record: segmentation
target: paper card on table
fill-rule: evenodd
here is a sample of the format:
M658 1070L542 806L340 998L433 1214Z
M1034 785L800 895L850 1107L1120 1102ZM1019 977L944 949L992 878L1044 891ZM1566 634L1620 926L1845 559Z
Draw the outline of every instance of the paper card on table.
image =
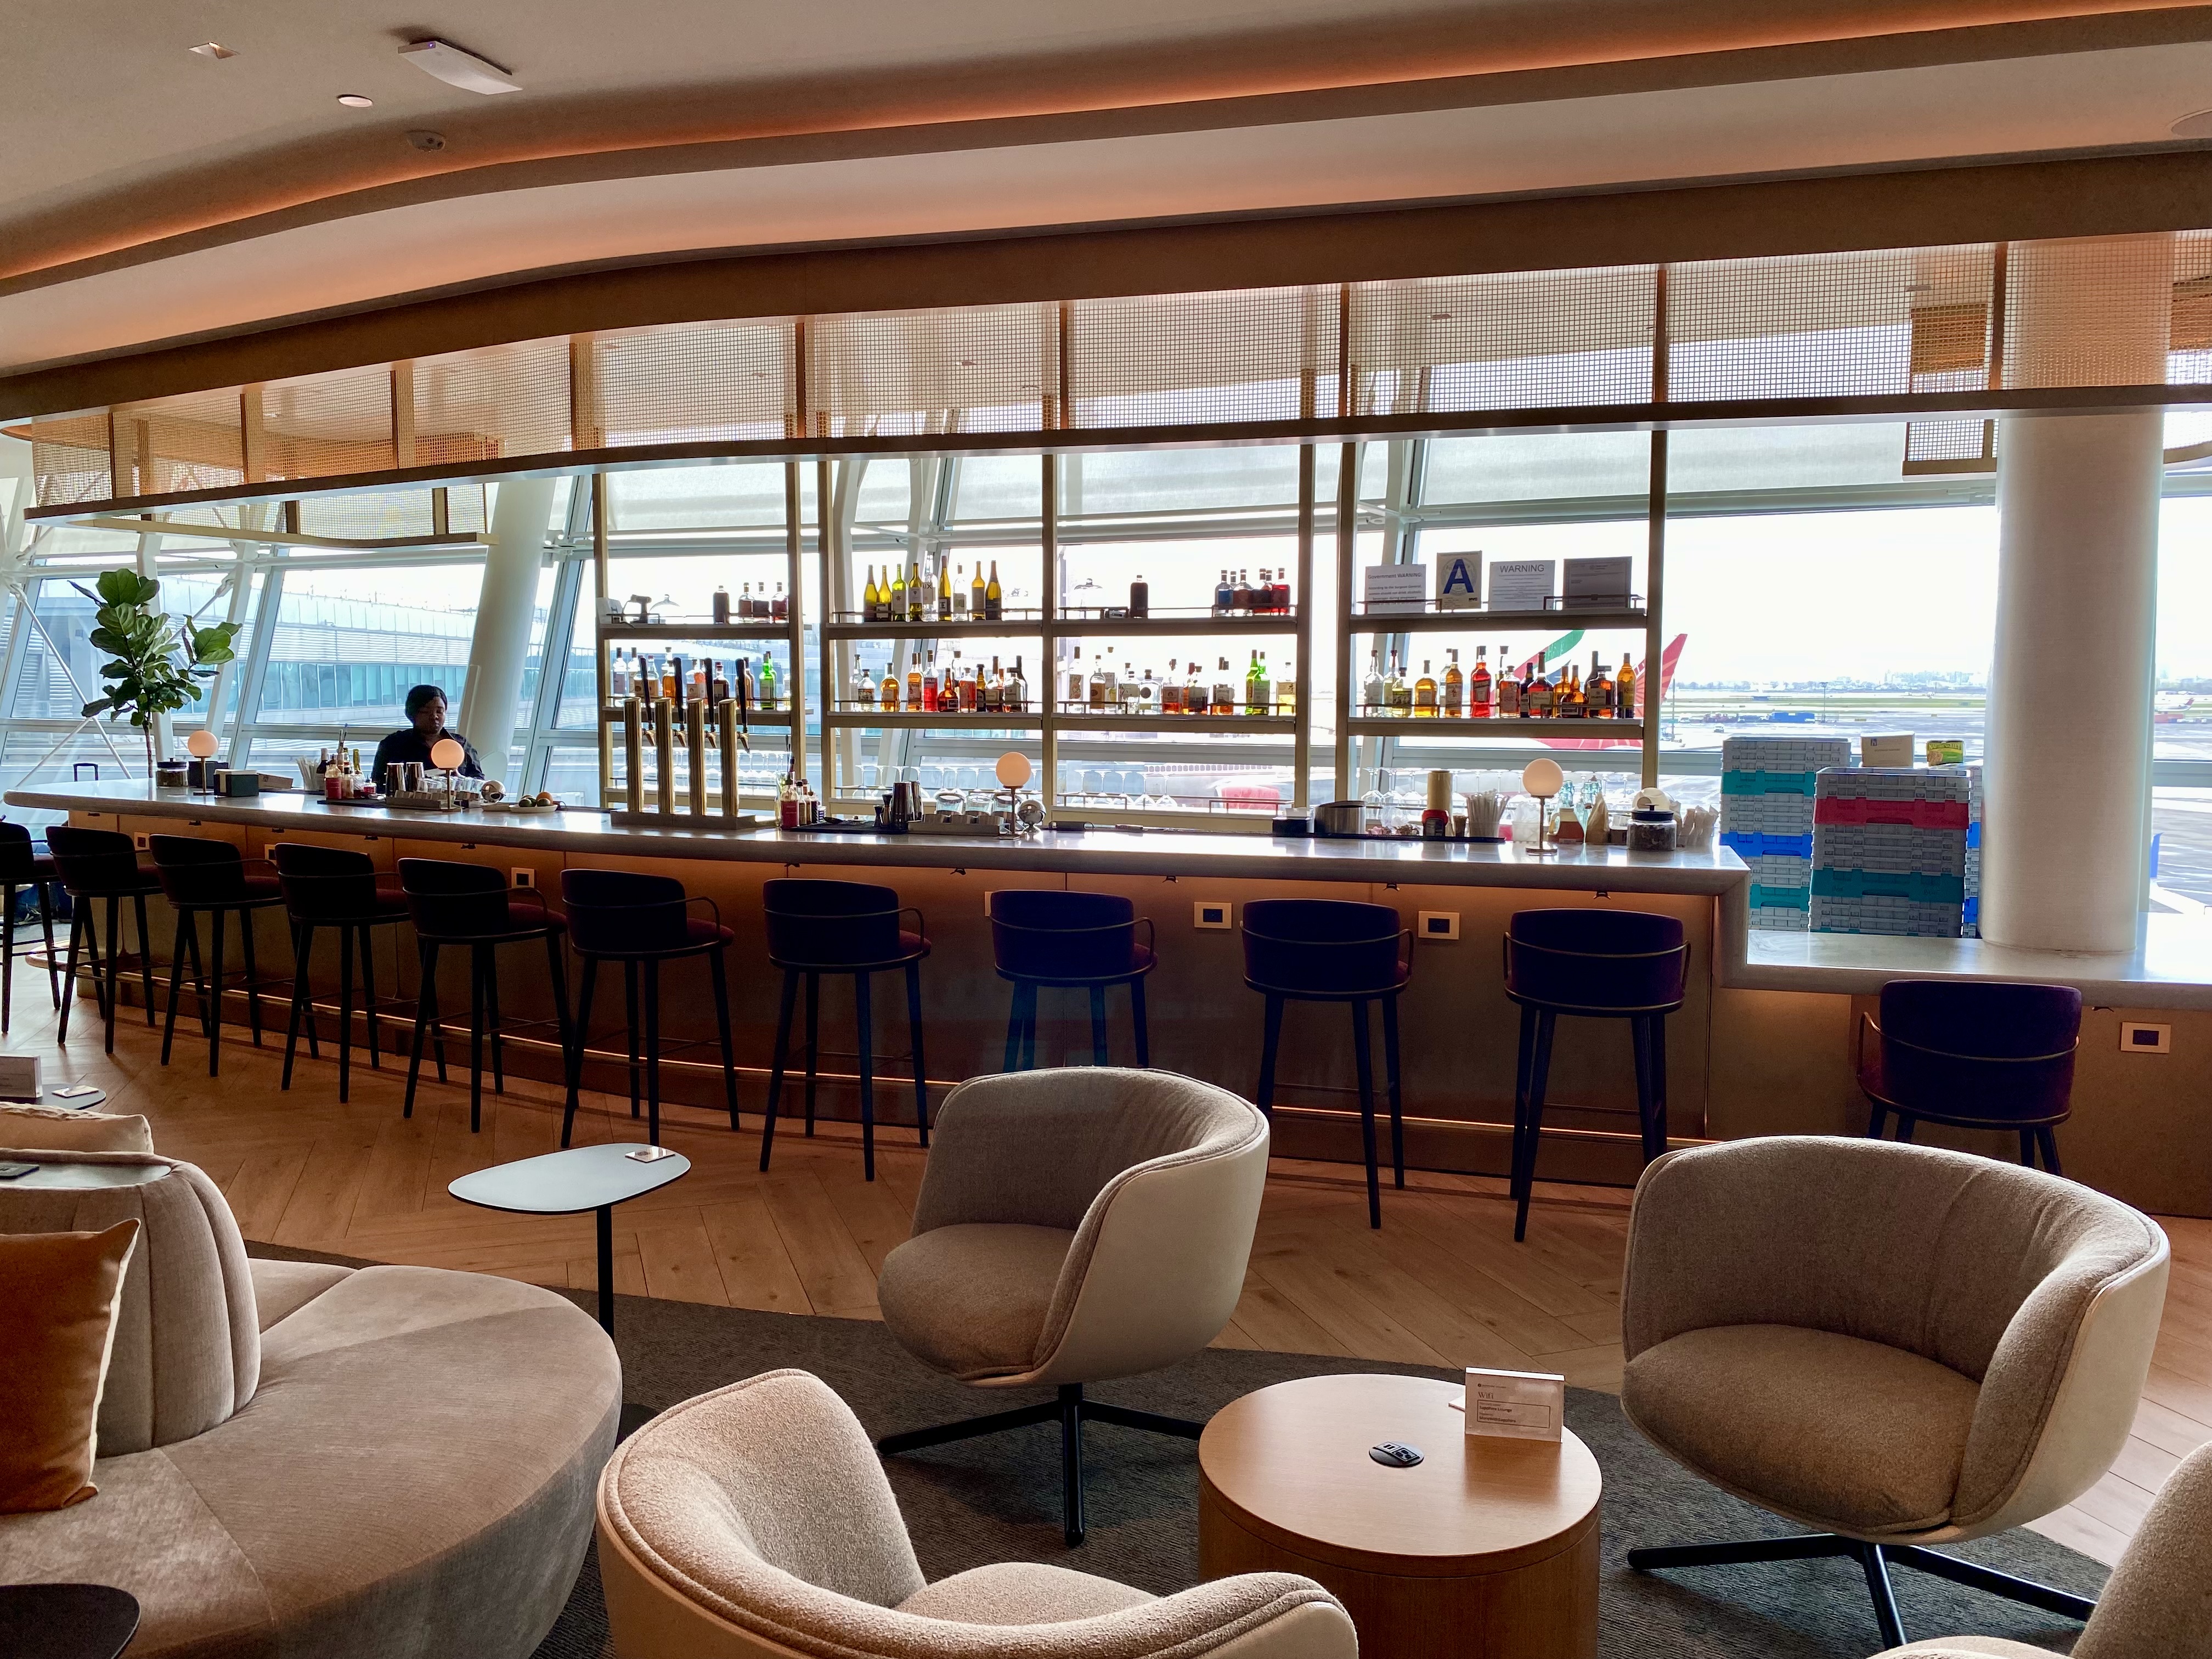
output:
M1419 614L1426 602L1427 574L1419 564L1370 566L1364 569L1364 611L1368 614Z
M1553 559L1498 560L1490 565L1490 609L1496 611L1542 611L1551 606L1559 562Z
M1435 601L1438 611L1467 610L1480 607L1482 556L1479 553L1440 555L1437 560Z
M1466 1373L1465 1431L1468 1435L1535 1440L1559 1441L1564 1425L1564 1376L1556 1374L1521 1372L1469 1367Z

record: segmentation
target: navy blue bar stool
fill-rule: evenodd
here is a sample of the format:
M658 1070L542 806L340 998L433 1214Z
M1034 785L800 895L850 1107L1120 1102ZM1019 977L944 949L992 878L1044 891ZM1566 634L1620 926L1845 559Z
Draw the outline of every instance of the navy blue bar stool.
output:
M2070 1095L2082 1003L2078 989L2054 985L1900 980L1884 984L1878 1021L1862 1015L1858 1077L1870 1105L1869 1138L1881 1138L1888 1113L1898 1115L1898 1139L1910 1141L1920 1120L1961 1127L2016 1131L2022 1164L2061 1174L2054 1130L2070 1115ZM1870 1065L1863 1038L1870 1026L1879 1041Z
M1626 1019L1630 1024L1644 1159L1647 1163L1665 1152L1667 1138L1665 1018L1681 1006L1686 985L1688 947L1679 920L1650 913L1589 908L1521 911L1511 917L1504 939L1505 994L1521 1008L1510 1183L1516 1210L1514 1239L1524 1240L1555 1029L1560 1015Z
M1412 933L1388 906L1328 900L1265 900L1246 904L1243 930L1246 985L1266 996L1262 1059L1255 1103L1270 1118L1284 1007L1285 1001L1348 1003L1352 1012L1370 1226L1379 1229L1381 1215L1369 1004L1382 1005L1395 1185L1404 1187L1404 1156L1396 1000L1410 979Z
M480 1131L483 1049L489 1030L495 1092L503 1092L502 1030L495 952L500 945L544 941L556 1014L552 1021L517 1022L515 1027L555 1025L565 1058L571 1039L565 981L564 920L550 910L536 891L510 889L499 869L477 865L424 859L400 859L397 870L420 947L421 980L403 1116L411 1116L426 1036L441 1026L434 982L438 954L445 945L467 948L471 962L471 1132Z
M708 961L731 1127L739 1128L738 1101L727 996L726 951L734 937L709 898L687 899L681 882L667 877L612 871L571 870L562 872L562 890L571 944L584 962L567 1069L567 1091L561 1146L568 1146L579 1098L597 971L601 960L618 961L623 968L627 998L631 1115L639 1113L640 1029L638 1012L642 991L644 1071L650 1143L659 1145L659 1066L664 1051L659 1026L659 971L662 963L704 955ZM708 905L713 919L690 915L690 904ZM699 1045L687 1042L667 1045L666 1052Z
M818 982L823 975L851 975L854 985L865 1179L874 1176L874 1111L871 977L877 972L904 969L919 1143L928 1146L928 1115L918 965L931 951L920 909L899 905L896 890L876 884L785 878L763 884L763 904L770 963L785 975L767 1104L760 1169L769 1168L797 994L803 978L806 991L805 1133L813 1134L818 1048ZM915 920L912 931L901 925L908 915Z
M176 927L171 956L169 993L163 1027L161 1062L167 1065L171 1057L185 959L188 953L202 1005L202 1024L209 1042L209 1075L219 1075L222 1000L225 988L226 919L235 912L238 919L249 1025L254 1047L262 1046L260 1002L263 991L283 981L261 982L256 963L252 913L283 903L276 870L264 860L245 860L238 847L228 841L155 835L148 840L162 890L176 912ZM204 973L197 921L202 914L209 916L210 957Z
M58 884L58 872L52 857L37 854L27 827L0 821L0 1035L8 1031L11 1007L13 965L19 951L16 940L16 894L27 886L37 893L52 996L56 1011L60 1009L59 976L52 933L53 888Z
M299 1037L304 1023L311 1056L320 1057L310 968L315 931L323 927L337 928L339 944L338 1100L349 1099L351 1022L355 1006L354 963L358 954L371 1069L380 1069L380 1012L407 1008L415 1000L398 995L396 951L394 996L378 999L372 935L377 927L398 926L410 919L406 899L396 875L380 874L368 854L308 843L274 842L272 854L292 931L295 965L281 1088L290 1088ZM440 1081L447 1078L442 1034L435 1044Z
M66 975L73 988L60 1007L57 1041L65 1042L80 959L86 956L105 1027L105 1051L112 1054L121 963L120 906L126 898L134 905L140 940L139 967L147 1024L150 1029L156 1021L145 899L161 890L160 878L150 860L140 860L129 834L57 824L47 830L47 840L61 883L73 902ZM103 975L99 933L90 906L94 901L105 901L108 950Z
M990 914L996 972L1015 986L1007 1031L1004 1070L1030 1069L1035 1066L1037 991L1044 987L1089 990L1095 1065L1109 1065L1105 990L1116 983L1128 986L1138 1066L1150 1066L1144 980L1156 964L1152 923L1136 917L1133 901L1115 895L1054 890L1005 889L991 894ZM1145 943L1138 943L1138 927L1145 929Z

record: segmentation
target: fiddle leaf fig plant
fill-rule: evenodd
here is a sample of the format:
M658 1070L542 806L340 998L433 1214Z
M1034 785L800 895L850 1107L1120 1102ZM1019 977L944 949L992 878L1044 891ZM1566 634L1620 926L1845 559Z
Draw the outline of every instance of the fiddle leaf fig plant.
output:
M125 718L143 734L149 781L155 770L155 730L157 716L175 712L203 698L198 681L212 678L218 667L234 659L234 641L240 624L225 622L202 628L187 617L172 620L155 607L161 583L127 567L100 573L96 592L76 582L70 585L98 605L89 642L112 659L101 664L102 696L84 704L82 714L89 719L104 714L111 722Z

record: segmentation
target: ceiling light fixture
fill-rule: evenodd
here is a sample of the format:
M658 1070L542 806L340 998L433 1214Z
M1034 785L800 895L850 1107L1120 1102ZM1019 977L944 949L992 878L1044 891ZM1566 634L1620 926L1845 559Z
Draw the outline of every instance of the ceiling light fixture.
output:
M489 95L520 91L522 88L503 68L450 43L435 38L408 43L398 49L402 58L435 78L457 88Z
M350 108L368 108L374 106L374 100L367 95L356 94L344 94L337 95L337 101L342 106Z
M235 51L214 41L207 41L187 48L191 52L211 60L220 60L233 58L238 55Z
M2212 137L2212 108L2186 114L2172 123L2169 130L2174 137L2187 139L2198 139Z

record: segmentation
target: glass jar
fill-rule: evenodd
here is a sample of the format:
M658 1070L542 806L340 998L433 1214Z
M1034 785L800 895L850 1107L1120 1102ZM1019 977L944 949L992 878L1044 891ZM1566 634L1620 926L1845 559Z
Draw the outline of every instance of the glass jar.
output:
M1631 852L1671 853L1677 848L1677 822L1672 811L1640 807L1633 811L1627 831L1627 847Z

